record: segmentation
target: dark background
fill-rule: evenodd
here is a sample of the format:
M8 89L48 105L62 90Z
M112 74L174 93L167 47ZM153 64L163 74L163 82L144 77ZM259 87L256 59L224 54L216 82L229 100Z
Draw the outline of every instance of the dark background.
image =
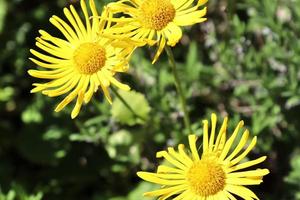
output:
M129 200L144 199L141 194L156 187L151 184L140 181L135 174L138 170L154 171L159 161L155 159L155 152L179 143L186 143L186 134L171 71L164 53L157 64L151 66L151 60L156 48L145 48L137 50L132 59L129 73L118 77L139 93L130 93L128 98L135 99L129 103L148 119L144 123L136 119L116 100L111 108L99 92L94 98L93 102L83 107L78 118L71 121L70 112L73 104L58 114L53 111L56 105L62 98L51 98L38 94L30 94L31 84L37 80L27 75L27 70L36 67L29 60L29 49L33 47L40 28L54 34L58 33L48 21L53 14L63 17L62 8L73 2L78 9L78 1L50 0L0 0L0 178L0 200L72 200ZM263 185L251 187L261 199L283 200L300 199L300 149L299 145L300 133L300 91L299 87L300 73L300 0L227 0L210 0L208 6L208 21L185 29L185 34L174 51L186 95L193 128L200 137L202 133L201 120L209 117L212 112L218 113L220 123L225 114L230 117L229 133L240 119L244 120L252 135L258 135L258 144L248 159L252 159L264 155L268 156L267 161L259 166L269 168L271 173L265 177ZM96 0L99 10L106 1Z

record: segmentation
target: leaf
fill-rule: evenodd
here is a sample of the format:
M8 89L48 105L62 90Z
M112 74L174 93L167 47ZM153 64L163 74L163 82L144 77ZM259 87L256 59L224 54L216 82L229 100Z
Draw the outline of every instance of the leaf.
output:
M9 190L7 194L2 193L1 189L0 192L0 200L41 200L43 196L43 194L42 192L38 192L36 195L32 195L28 194L27 193L24 189L23 186L19 185L20 184L13 183L10 190Z
M6 87L4 88L0 88L0 103L1 101L5 102L10 100L13 96L15 92L14 88L10 87Z
M141 198L143 195L143 193L157 189L158 189L157 185L146 182L142 181L144 182L140 182L139 185L137 185L133 191L129 193L127 200L128 198L128 200L145 199L152 200L155 198L151 197L153 198L146 197L148 198L144 197L146 198Z
M291 161L291 167L292 169L289 174L285 179L285 181L292 184L297 184L295 185L299 184L300 178L300 160L299 149L292 158Z
M140 151L139 144L137 143L135 135L126 130L121 130L119 131L114 133L110 135L106 144L105 147L110 157L111 158L118 161L135 163L135 164L139 163L140 159ZM130 156L127 155L130 154Z
M290 98L289 98L286 103L285 106L287 109L290 109L300 104L300 96L294 96Z
M125 91L119 90L118 92L122 97L134 111L135 113L143 119L147 120L149 116L149 113L151 109L148 102L143 94L139 93L135 91ZM133 114L122 102L119 98L115 98L112 105L111 113L113 118L117 121L122 124L126 124L130 126L132 126L138 124L144 124L145 122Z
M31 105L27 107L25 111L23 111L22 116L22 120L23 122L28 124L31 123L39 123L43 121L43 117L42 115L35 105Z

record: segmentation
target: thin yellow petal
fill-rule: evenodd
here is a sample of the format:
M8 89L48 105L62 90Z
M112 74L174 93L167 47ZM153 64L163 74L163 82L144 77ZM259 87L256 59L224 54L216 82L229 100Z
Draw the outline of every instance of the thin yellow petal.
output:
M200 160L200 159L196 145L197 138L196 135L189 135L188 140L189 138L189 142L190 150L191 150L194 161L196 161Z

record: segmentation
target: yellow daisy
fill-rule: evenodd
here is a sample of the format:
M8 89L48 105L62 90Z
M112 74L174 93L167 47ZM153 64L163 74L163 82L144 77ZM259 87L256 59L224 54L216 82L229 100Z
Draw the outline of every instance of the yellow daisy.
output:
M121 34L121 37L125 37L137 40L156 41L159 47L153 61L153 63L157 60L166 44L174 47L182 37L182 33L181 26L188 26L205 21L206 7L199 9L209 0L119 0L118 2L110 3L108 6L110 13L122 13L126 16L115 18L111 16L110 20L118 23L108 31L113 34Z
M118 72L126 72L128 69L128 60L134 48L127 45L127 47L116 47L113 40L98 36L102 31L110 28L109 24L99 18L109 15L104 7L101 17L99 17L94 0L90 0L89 4L92 14L90 17L85 0L80 0L81 7L85 21L85 24L79 15L72 5L68 8L64 8L64 14L68 21L65 21L55 15L50 18L50 22L61 32L65 39L62 39L51 35L45 31L41 30L38 32L42 35L36 39L36 46L41 50L37 51L32 49L29 51L37 58L30 58L34 63L47 70L29 70L28 73L32 76L37 78L50 80L49 82L43 83L34 83L35 88L30 91L33 93L41 91L46 96L53 97L62 95L69 93L57 106L55 111L59 112L72 101L77 98L76 104L71 114L72 119L76 117L80 111L82 104L90 101L94 92L101 88L107 100L111 103L111 98L108 89L111 83L124 90L130 90L129 86L121 83L113 77Z
M269 169L261 169L247 170L246 168L256 165L264 161L267 157L265 156L252 160L241 162L254 147L258 138L254 137L246 148L244 148L248 140L249 135L249 131L245 130L242 135L238 137L239 132L245 122L241 121L239 122L232 135L226 140L227 118L225 118L217 136L215 137L217 118L215 114L211 114L211 130L209 135L208 120L203 120L203 151L201 156L199 155L196 143L197 137L193 135L188 136L191 153L187 153L183 144L180 144L177 151L172 148L168 148L168 151L161 151L157 153L157 158L163 158L171 165L159 165L156 173L138 172L138 176L147 181L161 185L161 189L145 193L144 196L157 196L160 200L164 200L171 197L175 200L236 200L238 196L246 200L259 199L251 190L246 187L248 185L257 185L261 183L263 177L269 173ZM234 148L232 144L237 144Z

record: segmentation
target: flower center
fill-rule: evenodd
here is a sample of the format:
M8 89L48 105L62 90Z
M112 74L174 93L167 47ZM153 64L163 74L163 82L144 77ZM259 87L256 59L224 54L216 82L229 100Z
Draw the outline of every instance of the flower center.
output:
M82 74L86 74L90 75L97 72L98 71L103 67L104 67L106 60L106 53L104 48L100 45L96 43L83 43L74 51L73 58L77 71Z
M200 196L204 197L216 194L220 191L224 189L226 176L221 166L215 162L211 160L207 160L205 159L194 163L187 173L187 179L191 188L192 191L196 194Z
M146 0L141 4L139 12L139 17L142 24L147 28L154 29L158 31L161 30L167 26L169 22L170 22L174 19L176 12L176 11L170 0Z

